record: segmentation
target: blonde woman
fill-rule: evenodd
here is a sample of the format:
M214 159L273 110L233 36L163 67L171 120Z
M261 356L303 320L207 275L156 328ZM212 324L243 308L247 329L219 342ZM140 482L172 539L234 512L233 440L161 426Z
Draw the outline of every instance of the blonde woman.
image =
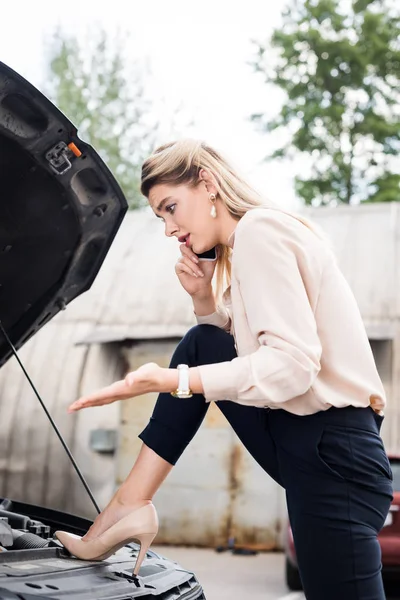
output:
M151 499L201 425L211 401L216 403L256 462L286 490L287 504L304 590L308 600L384 600L378 538L392 499L392 474L379 432L386 399L358 308L327 241L309 222L270 205L264 205L258 195L243 181L221 155L202 142L184 140L160 147L145 161L142 171L142 190L154 212L165 224L165 234L179 240L181 256L174 268L182 286L191 297L198 322L179 343L168 370L150 362L125 378L70 405L71 412L152 392L160 392L151 420L140 436L144 443L131 473L82 540L58 531L59 540L76 556L89 559L104 558L131 539L139 539L142 550L133 572L138 573L143 556L157 531L157 516ZM196 255L217 247L217 261L200 262ZM216 273L217 290L214 294L211 280ZM224 281L228 287L221 298Z

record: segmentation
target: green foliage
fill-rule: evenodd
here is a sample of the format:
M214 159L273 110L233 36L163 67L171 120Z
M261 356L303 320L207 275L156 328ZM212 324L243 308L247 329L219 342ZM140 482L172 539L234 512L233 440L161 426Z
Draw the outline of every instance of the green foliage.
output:
M46 92L50 98L78 128L80 136L97 150L120 184L127 198L130 208L138 208L146 202L139 192L141 163L154 147L157 127L151 116L151 105L144 92L143 77L137 65L129 70L123 54L123 40L119 37L112 41L102 30L84 40L56 31L49 49L49 60Z
M310 156L311 172L309 177L296 177L296 192L308 204L350 203L364 201L400 201L400 181L397 155L400 149L400 7L395 0L292 0L284 13L282 28L274 31L269 45L257 43L256 54L253 64L256 71L262 73L267 83L279 86L287 95L279 116L271 118L265 114L252 115L252 119L266 132L289 132L289 141L277 149L269 158L289 158L301 152Z

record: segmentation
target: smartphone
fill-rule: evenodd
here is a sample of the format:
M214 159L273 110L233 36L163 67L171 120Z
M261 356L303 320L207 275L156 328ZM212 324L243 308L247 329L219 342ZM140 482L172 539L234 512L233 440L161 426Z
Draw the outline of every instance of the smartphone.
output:
M214 261L218 258L217 257L216 247L213 248L203 253L197 254L195 255L200 259L198 260L210 261Z

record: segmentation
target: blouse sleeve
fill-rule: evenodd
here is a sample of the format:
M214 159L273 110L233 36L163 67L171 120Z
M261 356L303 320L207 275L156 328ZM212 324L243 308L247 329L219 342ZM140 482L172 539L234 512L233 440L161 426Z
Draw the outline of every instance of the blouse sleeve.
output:
M304 225L287 215L283 218L279 216L261 216L258 210L256 217L251 216L235 237L234 260L235 275L239 285L249 327L254 338L258 340L259 347L254 353L236 358L231 361L199 367L205 397L207 401L227 399L243 404L267 406L283 402L303 394L312 386L320 370L321 347L314 314L323 271L321 243L317 236Z
M221 328L229 333L231 325L231 319L227 310L222 306L218 306L216 311L210 315L202 316L195 315L198 324L207 324L214 325Z

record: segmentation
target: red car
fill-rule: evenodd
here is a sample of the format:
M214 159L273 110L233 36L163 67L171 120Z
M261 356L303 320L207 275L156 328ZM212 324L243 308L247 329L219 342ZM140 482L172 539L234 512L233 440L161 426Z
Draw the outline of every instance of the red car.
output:
M400 456L391 455L389 458L393 474L393 478L394 498L383 528L380 533L378 538L381 546L383 574L384 577L395 577L400 579ZM290 526L289 525L285 552L286 552L285 575L287 585L290 590L297 591L302 589L301 581L297 564L294 542Z

